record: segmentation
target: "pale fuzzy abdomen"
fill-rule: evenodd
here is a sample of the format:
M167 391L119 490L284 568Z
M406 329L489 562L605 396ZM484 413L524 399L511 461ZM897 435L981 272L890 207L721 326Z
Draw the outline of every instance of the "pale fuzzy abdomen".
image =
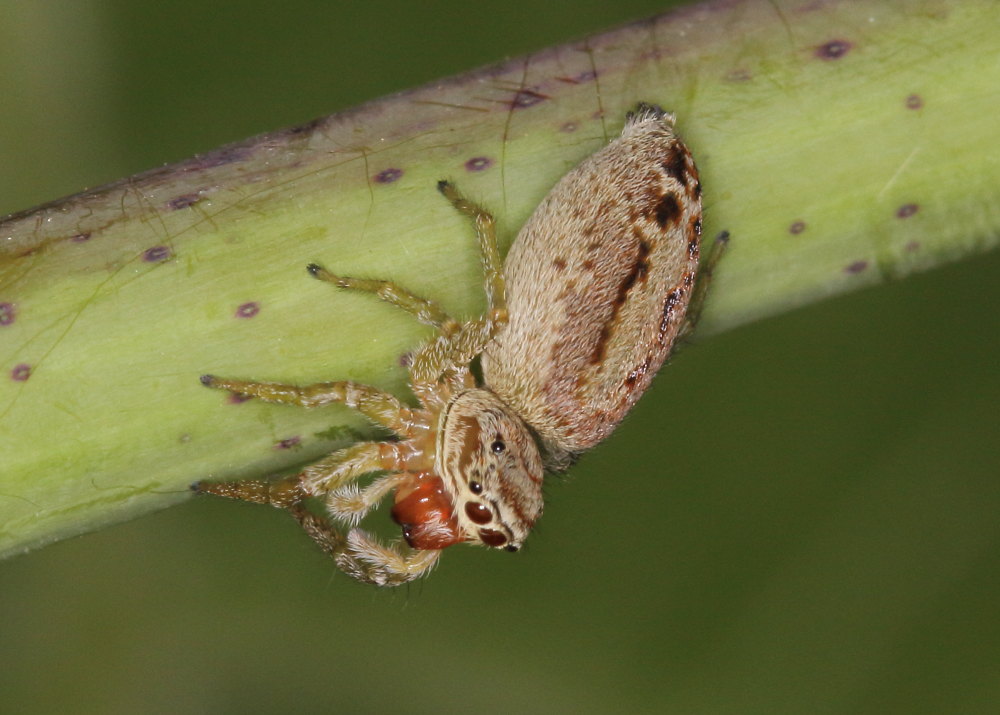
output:
M555 186L518 234L504 265L510 322L482 355L485 383L537 432L550 451L574 454L590 448L608 436L649 385L669 353L681 325L697 272L701 218L700 185L691 155L672 130L670 117L646 108L628 123L622 136L580 164Z

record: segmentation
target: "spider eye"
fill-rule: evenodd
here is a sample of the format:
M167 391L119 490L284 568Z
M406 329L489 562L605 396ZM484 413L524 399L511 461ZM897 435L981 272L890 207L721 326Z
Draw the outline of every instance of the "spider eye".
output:
M464 509L468 518L477 524L483 525L489 523L493 517L492 512L485 506L477 502L466 502Z
M511 544L510 544L505 547L505 551L512 552L516 552L519 550L518 546Z
M483 490L482 484L476 481L470 481L468 485L470 490L475 494L481 494Z
M507 541L507 537L502 533L498 531L490 529L479 529L478 534L481 541L486 545L492 547L502 547Z
M490 447L491 451L495 454L500 454L506 450L506 446L503 440L498 436L492 443Z

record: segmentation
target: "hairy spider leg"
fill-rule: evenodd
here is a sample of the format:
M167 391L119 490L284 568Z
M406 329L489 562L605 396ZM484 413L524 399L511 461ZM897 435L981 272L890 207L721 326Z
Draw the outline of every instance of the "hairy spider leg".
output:
M357 580L381 586L396 586L418 578L423 575L435 565L440 555L440 550L408 550L404 552L380 544L360 529L352 529L345 537L332 527L328 521L299 505L291 509L292 514L311 538L328 554L332 557L340 570Z
M309 408L341 403L358 411L373 422L389 429L404 438L417 436L429 428L429 416L423 411L409 408L393 395L373 387L349 381L326 382L300 386L269 382L262 382L220 378L213 375L203 375L201 381L206 386L252 397L256 397L268 402L296 405Z
M307 271L319 280L331 283L339 288L355 290L372 293L384 301L400 308L414 316L419 322L436 327L444 335L449 335L459 328L460 324L433 301L419 297L402 287L390 281L374 279L362 279L336 275L316 263L307 265Z
M703 310L706 295L712 279L713 272L718 263L728 246L729 232L722 232L714 240L708 255L699 269L690 301L689 301L684 320L678 332L678 339L686 339L693 333Z

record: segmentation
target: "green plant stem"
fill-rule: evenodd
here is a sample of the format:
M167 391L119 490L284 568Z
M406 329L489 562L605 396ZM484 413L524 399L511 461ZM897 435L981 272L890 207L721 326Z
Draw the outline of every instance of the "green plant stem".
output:
M199 384L201 373L302 383L344 378L406 392L401 357L429 332L393 307L310 280L304 267L314 260L346 275L389 278L439 302L455 315L474 315L484 307L477 250L471 231L434 189L443 177L496 212L505 246L557 178L619 131L626 109L642 99L676 112L679 129L699 161L705 197L706 235L728 230L733 240L709 298L702 329L712 332L993 248L1000 237L1000 166L995 109L1000 103L1000 61L996 46L996 8L991 0L790 3L750 0L694 5L657 18L391 97L291 130L276 132L9 217L0 224L0 553L11 553L175 503L196 478L229 479L271 473L308 461L355 438L366 428L345 409L299 410L250 402L238 405Z

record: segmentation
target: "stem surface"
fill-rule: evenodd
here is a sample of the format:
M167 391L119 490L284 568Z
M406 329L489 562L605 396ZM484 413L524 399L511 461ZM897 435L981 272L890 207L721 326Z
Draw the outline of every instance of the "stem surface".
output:
M554 181L620 130L625 111L641 99L669 108L699 164L705 195L705 236L729 230L732 240L708 301L701 330L712 332L993 248L1000 238L1000 162L995 111L1000 95L995 5L988 1L791 2L709 2L381 100L298 128L272 133L9 217L0 224L0 553L12 553L177 502L195 479L231 479L263 475L294 467L358 438L368 428L346 409L299 410L230 399L199 385L201 373L299 383L347 378L405 392L404 354L430 333L398 309L309 279L304 267L315 260L341 275L390 279L464 317L484 309L477 245L469 227L436 192L443 178L495 212L505 247Z

